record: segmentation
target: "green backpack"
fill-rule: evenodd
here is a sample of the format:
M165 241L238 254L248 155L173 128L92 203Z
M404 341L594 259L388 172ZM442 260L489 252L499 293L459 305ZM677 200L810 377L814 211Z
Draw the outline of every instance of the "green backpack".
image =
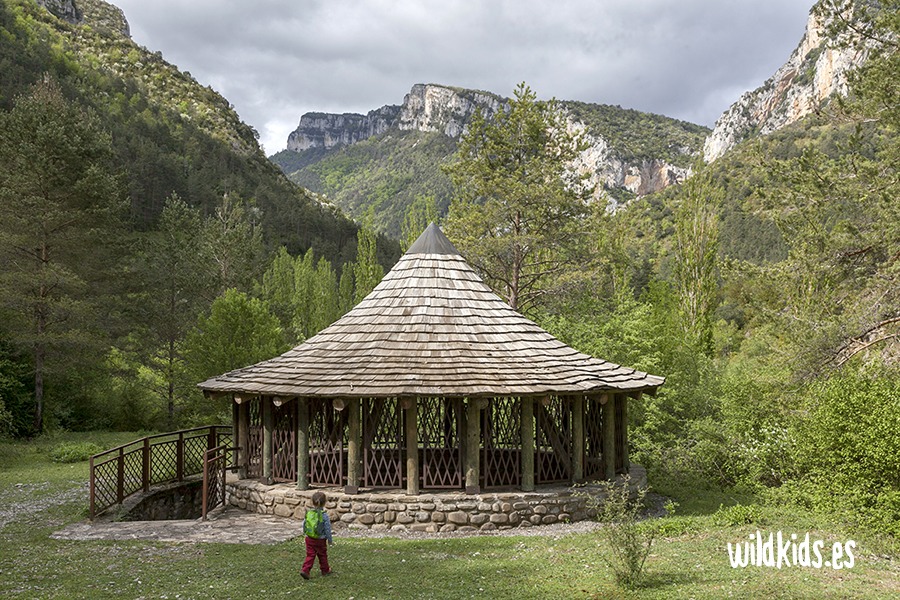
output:
M304 532L306 536L315 539L319 539L325 536L325 529L324 516L321 509L311 509L306 512L304 520Z

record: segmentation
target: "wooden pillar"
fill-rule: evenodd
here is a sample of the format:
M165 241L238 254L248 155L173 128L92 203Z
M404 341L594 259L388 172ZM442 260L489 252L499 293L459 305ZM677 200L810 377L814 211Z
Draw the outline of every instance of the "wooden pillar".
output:
M348 401L346 410L349 410L348 419L348 455L347 484L345 487L345 494L358 494L360 482L361 450L360 399L353 399Z
M406 466L407 484L406 489L408 495L419 495L419 467L417 413L417 399L413 398L411 399L404 399L405 418L406 450Z
M615 457L615 395L611 394L605 394L601 397L602 411L603 458L605 478L611 480L615 478L615 466L616 462Z
M274 405L271 397L261 397L261 405L263 425L263 479L267 486L273 484L273 458L274 414Z
M244 479L248 477L249 465L250 458L249 447L250 406L248 400L244 400L238 406L238 426L236 434L237 445L239 448L237 460L239 478Z
M309 425L310 421L309 408L309 400L306 398L297 398L298 407L297 430L297 490L305 490L309 489L309 470L310 466L309 439Z
M520 425L521 431L521 438L522 458L521 463L522 467L521 488L523 491L530 492L535 490L535 455L534 451L535 441L534 412L534 399L530 397L523 397L521 400L521 421Z
M481 425L480 413L481 408L478 400L469 398L467 402L467 433L465 463L465 494L480 494L480 455L481 447L480 443Z
M571 396L572 424L572 447L573 451L572 462L572 476L574 482L581 482L584 478L584 456L585 438L584 415L584 396L581 395Z

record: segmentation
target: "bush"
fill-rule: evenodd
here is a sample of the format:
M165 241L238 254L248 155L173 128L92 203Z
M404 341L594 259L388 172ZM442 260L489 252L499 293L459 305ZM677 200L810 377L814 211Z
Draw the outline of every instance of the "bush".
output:
M713 514L713 521L716 525L730 527L755 524L761 524L763 521L762 513L758 507L754 505L742 505L739 504L728 507L720 505L718 510Z
M104 448L92 442L69 442L56 445L50 452L49 456L53 462L62 463L71 463L80 462L88 460L91 456L102 452Z
M599 482L600 492L597 496L584 494L588 507L596 511L596 518L604 524L597 532L606 543L607 551L603 558L613 571L617 582L624 587L631 588L638 587L641 582L644 564L659 530L656 523L639 522L644 506L644 500L648 491L646 487L638 488L632 497L630 489L630 477L626 476L615 482Z

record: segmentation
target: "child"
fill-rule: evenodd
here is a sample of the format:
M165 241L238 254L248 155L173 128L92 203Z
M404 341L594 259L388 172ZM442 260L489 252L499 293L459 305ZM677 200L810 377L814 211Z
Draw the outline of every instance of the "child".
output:
M324 492L318 491L311 496L313 507L307 511L304 520L304 526L306 549L306 558L301 571L301 576L308 581L310 573L316 558L318 556L321 573L326 576L332 573L328 563L326 542L333 545L331 522L328 514L323 510L326 499Z

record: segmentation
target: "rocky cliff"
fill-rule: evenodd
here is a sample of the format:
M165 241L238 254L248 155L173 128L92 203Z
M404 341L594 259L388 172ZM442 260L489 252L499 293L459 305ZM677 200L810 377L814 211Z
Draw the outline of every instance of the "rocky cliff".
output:
M301 117L299 126L288 138L287 149L296 152L317 148L328 149L355 144L394 129L402 131L436 132L457 140L465 133L470 120L478 109L488 117L505 108L507 100L492 93L431 84L415 84L405 98L401 106L389 105L365 114L348 114L307 113ZM588 146L572 167L598 187L596 194L599 199L606 191L624 190L638 196L658 191L685 178L689 173L690 158L699 154L699 142L708 130L703 129L699 138L692 129L693 142L685 143L669 140L668 147L678 146L666 154L678 156L677 165L668 157L656 156L627 149L628 142L612 143L611 137L629 128L636 116L661 120L666 118L613 107L578 103L577 110L574 103L561 103L569 113L570 126L583 129ZM596 123L586 124L580 115L592 116L598 109L604 116ZM609 114L615 114L613 127L609 127ZM673 121L677 126L699 127Z
M791 124L821 107L834 94L846 94L846 74L865 60L867 50L854 45L838 46L826 36L827 22L811 11L803 38L786 63L758 89L743 94L717 121L713 131L704 142L704 159L711 163L737 144L753 135L765 135Z

